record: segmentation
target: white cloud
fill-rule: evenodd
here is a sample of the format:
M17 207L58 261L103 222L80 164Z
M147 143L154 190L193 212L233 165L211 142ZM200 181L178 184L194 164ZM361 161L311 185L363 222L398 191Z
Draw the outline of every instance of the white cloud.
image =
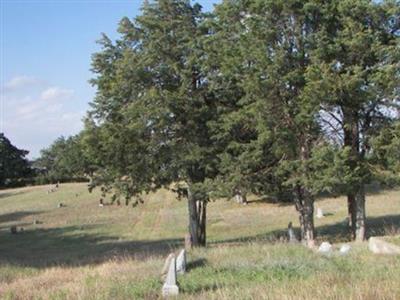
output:
M36 85L40 83L42 83L37 78L29 76L23 75L19 76L14 77L4 84L4 90L7 91L15 91L26 88L30 86Z
M59 100L71 97L74 93L74 91L70 89L65 89L55 86L57 87L52 87L48 88L41 93L41 99L46 100Z
M1 91L2 110L0 117L0 128L11 141L15 145L22 149L26 149L30 151L30 157L38 157L40 149L47 147L58 137L62 135L66 136L78 133L81 129L83 125L81 121L85 113L84 109L77 101L74 90L65 88L60 86L52 86L45 83L32 77L23 76L10 79Z

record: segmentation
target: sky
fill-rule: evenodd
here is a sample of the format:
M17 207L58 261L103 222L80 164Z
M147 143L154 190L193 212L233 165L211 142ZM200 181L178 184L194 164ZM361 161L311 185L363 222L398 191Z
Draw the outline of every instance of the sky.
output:
M140 14L141 0L0 0L0 131L18 148L30 151L28 158L33 159L39 157L41 149L48 147L57 137L73 135L79 132L83 126L82 120L96 91L87 81L94 76L90 71L91 55L100 49L96 43L103 32L113 39L118 37L116 30L119 20L125 16L132 18ZM214 4L220 0L198 0L205 10L211 10Z

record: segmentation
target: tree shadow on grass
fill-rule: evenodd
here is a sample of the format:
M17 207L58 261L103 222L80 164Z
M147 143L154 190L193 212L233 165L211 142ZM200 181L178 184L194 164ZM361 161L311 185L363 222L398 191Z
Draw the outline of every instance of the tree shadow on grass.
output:
M367 239L371 236L380 236L398 234L400 231L400 214L398 215L388 215L376 217L367 217L366 223L367 231ZM321 239L327 239L334 242L346 242L351 241L351 236L348 228L347 221L337 223L320 226L316 228L317 235Z
M248 200L247 203L253 205L271 204L275 204L281 207L284 207L293 205L293 202L289 201L283 201L278 199L277 197L265 195L254 199Z
M16 222L26 217L43 213L43 211L21 211L19 212L14 212L0 215L0 223L3 223Z
M10 192L8 192L0 190L0 199L2 198L6 198L11 196L15 196L26 193L26 191Z
M177 239L148 240L126 241L120 241L118 236L112 236L87 233L96 226L69 226L71 227L44 229L32 229L13 235L8 232L0 232L0 265L4 264L42 268L58 265L67 266L77 266L98 264L111 259L126 258L132 258L141 259L151 256L165 256L174 249L183 244L183 240Z
M400 214L398 215L389 215L377 217L367 217L367 239L371 236L379 236L399 234L400 232ZM266 233L231 239L227 239L209 242L209 246L217 246L221 244L234 245L239 245L243 243L256 242L279 243L277 242L287 241L287 228L283 228L278 230L270 231ZM344 221L331 224L324 225L315 227L317 238L317 240L323 241L328 240L335 243L351 241L351 236L348 227L347 222ZM300 237L300 230L297 226L292 229L294 229L296 236Z
M210 246L231 245L233 246L247 243L256 242L260 242L275 243L287 238L287 229L277 229L279 230L270 231L266 233L256 234L256 235L240 237L236 238L227 239L211 241L207 244Z
M190 271L197 268L205 266L207 264L207 260L204 258L200 258L192 261L189 261L186 266L188 272L189 271Z
M0 231L4 231L4 230L8 232L10 231L10 226L12 225L16 226L19 231L20 229L26 226L29 226L33 224L33 218L31 222L24 221L26 222L21 222L21 219L31 216L38 215L44 212L45 211L22 211L20 212L14 212L1 215L0 216Z

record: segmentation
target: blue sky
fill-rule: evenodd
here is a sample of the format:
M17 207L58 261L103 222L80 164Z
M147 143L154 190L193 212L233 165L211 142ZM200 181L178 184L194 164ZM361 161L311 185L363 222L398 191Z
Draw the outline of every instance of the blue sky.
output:
M95 42L103 31L111 38L117 38L116 30L118 21L124 16L133 17L139 14L142 0L24 0L0 0L1 15L0 34L0 132L4 132L14 145L30 151L29 158L38 157L40 149L46 147L60 135L66 136L77 133L82 127L82 119L96 91L87 82L92 76L90 70L91 54L97 51L98 47ZM211 10L214 4L220 0L197 0L207 10Z

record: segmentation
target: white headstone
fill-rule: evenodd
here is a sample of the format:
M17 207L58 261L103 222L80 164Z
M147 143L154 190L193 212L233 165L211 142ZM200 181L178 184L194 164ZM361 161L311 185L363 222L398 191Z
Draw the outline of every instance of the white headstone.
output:
M369 250L376 254L400 254L400 247L396 245L390 243L379 239L375 237L371 237L369 240Z
M349 253L349 252L351 249L350 245L346 244L345 244L341 246L340 250L339 250L341 254L345 254Z
M328 242L323 242L320 246L318 250L318 252L326 254L330 253L332 250L332 245Z
M179 289L177 285L176 276L176 260L173 256L170 262L169 268L165 283L164 284L162 288L162 296L165 298L171 296L175 296L179 294Z
M289 242L294 243L298 242L297 238L296 237L295 233L292 226L292 222L291 221L288 225L288 232Z
M163 267L161 272L161 276L162 275L168 274L167 273L169 269L170 263L172 259L173 258L175 257L174 253L170 253L166 259Z
M317 218L323 218L324 216L324 214L321 208L317 208Z
M186 253L185 249L182 249L177 257L176 262L176 269L178 274L182 274L186 272Z

